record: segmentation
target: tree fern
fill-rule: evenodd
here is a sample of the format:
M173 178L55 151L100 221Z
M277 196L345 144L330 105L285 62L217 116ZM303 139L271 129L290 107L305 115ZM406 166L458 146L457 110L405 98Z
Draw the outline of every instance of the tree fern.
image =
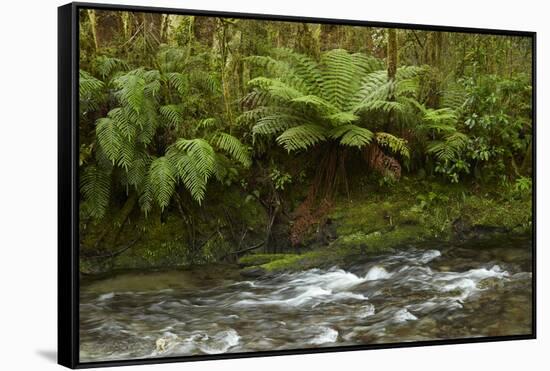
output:
M407 101L417 87L414 77L418 69L401 68L395 82L388 82L385 70L375 71L383 66L382 61L360 54L351 54L344 50L332 50L322 54L319 62L285 49L280 49L275 52L274 57L253 57L246 59L265 69L267 76L261 76L251 80L249 84L254 90L244 101L253 107L239 118L240 122L252 122L252 131L254 135L278 135L276 141L288 151L304 150L328 140L336 140L340 145L360 148L370 144L374 135L371 129L362 127L362 115L364 111L405 111L410 105ZM390 93L397 89L403 99L393 100L389 99ZM407 153L401 145L399 153ZM398 88L392 85L399 84Z

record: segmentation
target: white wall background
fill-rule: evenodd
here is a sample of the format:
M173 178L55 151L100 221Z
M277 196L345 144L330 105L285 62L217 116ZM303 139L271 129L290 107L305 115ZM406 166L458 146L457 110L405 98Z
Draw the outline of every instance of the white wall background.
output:
M3 0L0 15L0 276L0 370L40 370L61 369L55 363L56 339L56 161L57 152L56 133L56 58L57 6L64 3L59 0L43 0L27 1ZM550 185L550 176L545 170L550 159L550 149L545 145L550 139L550 131L545 122L548 110L544 105L550 83L547 67L550 60L550 24L544 0L491 1L467 0L444 1L406 0L373 1L343 0L281 0L266 2L247 0L197 0L125 1L111 0L124 4L320 17L538 31L538 262L538 325L539 340L528 341L459 345L248 359L132 367L127 370L206 370L223 368L243 371L272 370L394 370L516 370L529 368L542 369L550 347L548 273L550 237L546 232L550 227L550 218L545 212L550 206L550 197L546 192Z

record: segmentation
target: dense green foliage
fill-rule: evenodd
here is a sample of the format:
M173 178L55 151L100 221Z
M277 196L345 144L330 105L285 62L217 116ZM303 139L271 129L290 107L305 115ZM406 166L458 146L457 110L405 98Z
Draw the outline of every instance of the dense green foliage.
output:
M515 37L215 18L121 12L107 18L106 11L88 10L80 13L80 159L82 247L86 257L113 257L128 249L116 249L129 234L148 241L162 240L155 231L168 221L178 226L165 237L188 262L232 260L263 245L265 252L287 251L306 244L324 228L345 197L366 204L381 202L380 194L408 194L401 216L438 210L437 202L455 200L458 205L437 220L422 220L423 230L435 234L447 229L467 211L468 196L492 207L493 194L483 193L485 189L500 189L509 202L525 211L510 227L529 226L522 217L530 212L532 134L531 79L531 40ZM346 231L341 240L354 244L357 238L377 239L364 230ZM405 179L417 179L424 184L413 190ZM461 197L447 190L452 184L461 187ZM426 192L433 184L439 191Z

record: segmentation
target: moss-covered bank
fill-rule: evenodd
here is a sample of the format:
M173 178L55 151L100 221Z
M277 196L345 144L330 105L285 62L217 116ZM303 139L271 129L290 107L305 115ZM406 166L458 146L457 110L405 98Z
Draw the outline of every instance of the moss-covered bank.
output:
M532 207L530 194L520 194L510 187L469 188L462 185L451 185L404 178L397 187L389 188L387 193L375 193L368 187L364 187L363 192L353 194L348 198L340 198L329 216L329 224L332 231L333 240L326 245L292 254L254 254L243 257L239 261L244 275L257 275L347 264L358 258L384 253L423 241L436 240L483 238L499 233L528 234L531 230Z
M118 237L120 241L135 241L135 245L109 259L85 256L92 248L82 249L81 272L92 273L124 269L146 269L175 267L187 269L193 265L221 262L235 262L236 257L244 275L259 275L276 272L289 271L348 264L359 258L384 253L421 241L479 238L496 233L525 234L531 232L531 195L518 193L513 187L495 186L482 188L448 184L404 177L396 185L385 187L382 193L375 183L353 184L354 192L348 196L342 196L336 200L325 223L314 227L301 246L296 247L282 242L277 247L278 254L266 254L263 248L248 251L245 256L227 254L255 244L264 237L266 218L260 207L249 200L243 203L243 198L236 194L223 205L232 211L226 222L220 223L218 219L206 219L205 223L196 227L200 233L196 243L201 249L194 251L190 248L187 226L183 224L181 216L175 212L168 213L162 218L154 216L144 220L133 229L122 229ZM231 235L232 230L246 231L240 247L221 237ZM101 226L97 226L87 234L86 246L90 246L101 236ZM222 204L217 204L217 209L212 206L212 214L216 215ZM226 233L219 233L220 225L224 226ZM104 245L110 241L105 238Z

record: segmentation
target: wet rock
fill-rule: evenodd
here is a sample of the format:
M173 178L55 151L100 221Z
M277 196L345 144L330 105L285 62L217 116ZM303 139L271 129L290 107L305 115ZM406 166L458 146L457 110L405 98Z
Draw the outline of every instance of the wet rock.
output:
M266 270L260 267L253 266L255 267L250 267L243 269L240 270L240 272L241 276L246 277L252 278L259 277L266 275Z
M504 284L502 280L496 277L489 277L478 282L477 287L480 289L489 289L493 288L502 287Z

